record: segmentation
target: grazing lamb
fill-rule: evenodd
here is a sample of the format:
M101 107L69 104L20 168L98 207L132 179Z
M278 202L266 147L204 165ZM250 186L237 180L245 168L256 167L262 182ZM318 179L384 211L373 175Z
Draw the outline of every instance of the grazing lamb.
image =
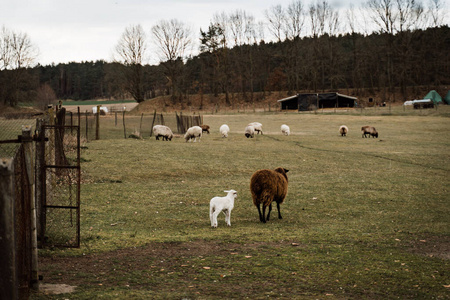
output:
M155 136L156 140L159 140L159 137L162 137L162 140L171 141L172 137L173 139L173 134L170 128L166 126L162 125L155 125L153 128L153 133Z
M199 143L202 136L202 128L199 126L193 126L188 129L184 136L186 142L194 140L194 142L196 142L198 137Z
M371 136L374 138L378 138L378 133L374 127L370 126L363 126L361 129L362 133L362 137L366 138L367 137L366 135L368 134L370 139L370 135Z
M245 132L244 132L246 137L249 138L249 137L253 138L254 136L255 130L253 126L249 125L247 125L246 129L245 127Z
M290 129L288 125L284 124L282 125L281 126L281 131L283 135L289 136L290 134Z
M231 226L230 218L231 216L231 212L234 207L234 201L237 196L237 192L234 190L227 191L223 191L227 193L227 196L223 197L213 197L210 201L210 216L211 226L215 228L218 226L217 218L221 211L225 214L225 219L227 226Z
M263 134L262 128L262 124L258 122L253 122L248 124L249 126L253 126L255 133L256 131L258 135L259 133Z
M225 124L223 124L222 126L221 124L220 130L219 128L221 135L222 133L222 137L224 138L227 138L228 137L228 133L230 130L229 126Z
M250 188L254 205L258 208L259 216L261 222L266 223L266 220L269 221L273 201L277 202L278 218L282 219L280 210L280 206L283 202L287 193L288 187L288 179L286 174L288 170L280 167L273 170L265 169L257 171L252 175L250 183ZM269 209L265 219L265 210L268 205ZM262 205L262 213L260 207L261 203Z
M202 132L207 132L207 134L210 134L210 130L209 132L210 126L208 125L202 124L204 125L199 126L202 128Z
M341 127L340 125L339 132L341 135L342 136L346 136L346 135L348 132L348 127L344 125L342 125Z

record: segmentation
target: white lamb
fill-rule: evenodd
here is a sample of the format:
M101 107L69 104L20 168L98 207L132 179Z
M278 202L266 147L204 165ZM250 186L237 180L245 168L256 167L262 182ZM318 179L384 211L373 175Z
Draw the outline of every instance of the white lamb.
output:
M230 130L229 126L225 124L221 125L221 126L219 130L222 135L223 138L227 138L228 137L228 133Z
M290 129L288 125L284 124L282 125L281 126L281 130L282 134L286 135L287 136L291 135L290 134Z
M199 143L202 136L202 128L199 126L193 126L188 129L184 136L186 142L194 140L194 142L196 142L198 137Z
M249 123L248 126L253 126L255 132L258 134L260 133L263 134L262 128L262 124L258 122L251 122L253 123Z
M231 216L231 212L234 207L234 201L237 196L237 192L234 190L230 190L226 191L223 191L227 193L227 196L223 197L213 197L210 201L210 219L212 227L217 228L218 224L217 218L221 211L225 214L225 219L227 226L231 226L230 218Z

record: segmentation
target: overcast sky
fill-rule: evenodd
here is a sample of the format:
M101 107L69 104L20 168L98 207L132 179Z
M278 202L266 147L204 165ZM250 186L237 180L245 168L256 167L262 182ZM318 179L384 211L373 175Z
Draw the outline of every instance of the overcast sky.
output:
M223 12L230 13L239 9L251 14L258 20L264 21L264 10L278 4L287 7L292 0L162 0L66 0L0 0L0 24L13 31L27 33L33 44L39 48L38 62L43 65L72 62L103 60L111 61L114 48L126 27L140 23L149 37L151 27L161 20L177 19L191 26L197 38L201 27L205 31L215 13ZM328 0L334 7L346 7L351 2L358 7L363 0ZM154 63L157 58L150 53L151 59L150 63ZM304 5L310 3L303 0Z

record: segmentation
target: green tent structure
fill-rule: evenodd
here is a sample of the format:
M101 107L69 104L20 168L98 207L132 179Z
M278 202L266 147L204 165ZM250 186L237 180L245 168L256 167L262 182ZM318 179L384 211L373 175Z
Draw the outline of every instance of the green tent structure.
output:
M435 90L431 90L423 99L428 99L432 100L435 105L437 104L441 104L443 101L442 102L442 98Z
M443 99L443 100L446 104L450 105L450 90L449 90L446 95Z

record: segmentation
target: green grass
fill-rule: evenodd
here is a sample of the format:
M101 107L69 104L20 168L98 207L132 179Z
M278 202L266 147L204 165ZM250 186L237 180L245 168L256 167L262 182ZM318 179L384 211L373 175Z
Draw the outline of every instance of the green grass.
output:
M181 137L169 142L127 139L91 141L82 154L83 183L81 192L82 210L81 224L82 244L81 249L39 250L46 282L78 285L75 293L63 298L78 299L104 298L109 299L183 299L299 298L384 299L389 298L412 299L450 298L449 277L450 213L448 179L450 172L450 118L433 115L397 116L387 115L276 114L232 115L204 115L204 122L212 127L211 135L204 135L200 143L185 143ZM276 207L269 222L261 225L249 191L250 177L257 169L279 167L289 168L289 190L285 202L281 207L283 220L276 219ZM222 196L225 189L235 189L239 193L231 218L232 227L227 227L221 214L218 229L211 229L209 222L209 200L214 196ZM247 140L243 134L246 123L253 121L263 122L264 135ZM379 133L379 139L363 139L359 130L362 125L374 125ZM226 122L232 130L228 139L221 138L217 128ZM291 127L292 136L281 136L280 127L284 122ZM339 136L338 129L343 123L351 129L345 138ZM58 299L62 297L36 294L35 299Z

